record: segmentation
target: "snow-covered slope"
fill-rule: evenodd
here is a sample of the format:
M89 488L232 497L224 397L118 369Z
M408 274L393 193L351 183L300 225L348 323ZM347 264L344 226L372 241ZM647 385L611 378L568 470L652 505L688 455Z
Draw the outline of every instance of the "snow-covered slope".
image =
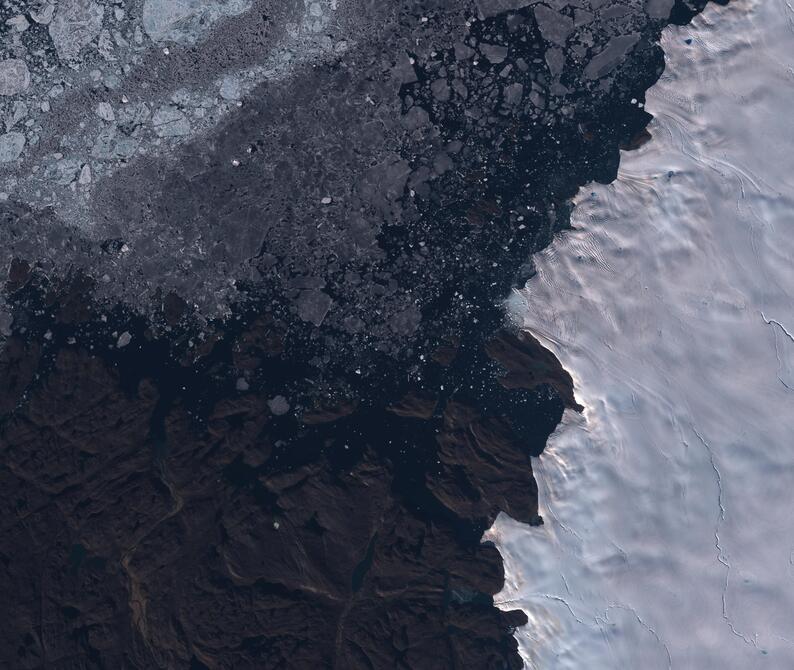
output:
M794 11L786 0L737 0L725 9L712 4L690 27L667 29L663 40L669 66L661 81L648 94L647 107L656 117L650 129L655 138L638 151L624 154L618 181L608 186L594 186L581 192L573 220L577 229L564 235L536 259L539 273L509 305L530 331L544 338L573 376L585 416L568 415L536 465L545 526L530 529L501 516L490 533L505 558L508 579L500 598L506 608L523 607L531 624L518 632L529 668L676 668L740 670L794 667L794 245Z

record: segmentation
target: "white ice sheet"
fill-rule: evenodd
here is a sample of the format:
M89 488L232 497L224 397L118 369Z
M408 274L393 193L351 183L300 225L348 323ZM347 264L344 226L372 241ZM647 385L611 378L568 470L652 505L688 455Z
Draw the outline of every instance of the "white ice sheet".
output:
M663 40L668 66L662 80L649 92L647 107L656 117L650 129L655 139L636 152L625 153L616 183L583 189L574 216L575 232L566 233L536 259L540 273L508 305L530 330L543 338L575 378L577 399L588 408L583 416L568 414L536 465L544 527L529 529L502 515L490 532L505 558L508 581L498 599L504 608L525 608L532 621L518 633L528 667L547 669L794 669L794 269L794 11L786 0L736 0L727 9L712 5L689 27L667 29Z

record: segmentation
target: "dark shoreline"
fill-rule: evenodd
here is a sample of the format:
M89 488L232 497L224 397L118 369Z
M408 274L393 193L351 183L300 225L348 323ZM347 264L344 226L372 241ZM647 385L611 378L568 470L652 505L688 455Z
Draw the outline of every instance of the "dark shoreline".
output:
M567 200L586 181L614 179L621 146L629 146L651 118L635 104L662 73L662 52L654 43L663 23L647 26L646 45L622 66L609 93L582 89L580 115L526 141L511 129L515 115L497 127L504 140L487 182L459 172L436 182L412 212L414 226L384 225L379 232L380 269L395 265L421 242L434 250L418 280L404 263L399 285L424 298L421 322L399 347L367 350L355 336L324 340L318 328L298 318L278 290L254 283L229 320L199 327L180 297L164 296L161 313L148 320L118 306L108 313L92 298L93 282L77 269L65 280L53 279L17 260L5 287L15 324L0 353L0 444L5 508L0 556L7 626L0 644L0 658L20 668L249 668L521 668L512 629L527 622L522 612L501 612L492 604L503 583L501 558L493 545L479 541L500 511L526 523L540 523L530 457L539 455L566 407L576 408L570 376L536 341L505 326L500 300L532 270L521 266L568 224ZM446 143L468 138L484 166L493 154L493 136L474 134L459 109L431 102L431 81L417 55L417 77L399 89L406 114L414 104L427 106ZM540 212L525 219L529 234L516 240L517 206L529 193ZM497 15L478 24L476 38L510 32L507 15ZM689 9L678 2L671 19L687 22L706 2ZM465 306L451 308L455 292L465 296ZM272 400L280 395L290 403L286 412ZM118 348L123 332L131 334L130 343ZM509 13L532 18L531 9ZM20 214L7 207L6 222Z

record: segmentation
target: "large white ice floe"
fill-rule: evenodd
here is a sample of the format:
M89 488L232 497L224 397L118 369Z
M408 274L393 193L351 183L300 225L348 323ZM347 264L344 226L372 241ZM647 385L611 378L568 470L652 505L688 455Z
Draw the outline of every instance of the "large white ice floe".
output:
M524 608L531 623L518 632L527 667L561 670L585 668L706 669L794 668L794 186L794 13L786 0L737 0L725 8L712 5L687 28L668 28L663 37L668 70L648 95L653 141L624 157L616 183L583 189L574 214L574 228L537 257L538 275L509 304L528 329L543 338L573 376L584 415L568 414L536 465L544 527L529 529L502 515L489 533L505 557L507 583L497 599L504 608Z
M212 25L222 18L241 14L252 6L247 0L145 0L142 13L143 27L153 41L158 42L194 43L209 30Z

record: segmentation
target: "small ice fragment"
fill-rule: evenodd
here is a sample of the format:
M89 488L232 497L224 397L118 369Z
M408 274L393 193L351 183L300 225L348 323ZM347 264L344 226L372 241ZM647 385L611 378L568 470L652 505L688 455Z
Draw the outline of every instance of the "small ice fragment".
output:
M81 185L86 185L90 183L92 179L92 175L90 167L88 164L82 166L78 180Z
M241 96L242 92L241 87L241 83L238 77L230 75L226 75L222 80L219 93L221 97L226 100L238 100Z
M26 143L25 135L19 132L13 131L0 135L0 163L6 163L14 161L20 156Z
M130 343L132 339L132 335L128 331L124 331L119 337L117 341L117 348L121 348L126 347Z
M91 0L71 0L60 5L49 27L49 33L56 50L60 58L67 61L74 61L85 47L99 36L102 27L104 8Z
M27 65L24 60L12 58L0 61L0 96L12 96L23 92L28 89L31 81L30 73Z
M100 102L97 107L96 114L102 119L106 121L111 122L115 120L115 113L112 106L107 102Z
M24 32L31 25L25 16L20 14L15 16L11 18L6 21L6 25L15 28L16 31L20 33Z
M279 416L286 414L289 410L290 406L286 398L282 395L278 395L267 401L268 406L270 410L274 415Z
M37 23L43 25L47 25L51 22L55 12L55 5L50 2L37 11L30 11L30 17Z

